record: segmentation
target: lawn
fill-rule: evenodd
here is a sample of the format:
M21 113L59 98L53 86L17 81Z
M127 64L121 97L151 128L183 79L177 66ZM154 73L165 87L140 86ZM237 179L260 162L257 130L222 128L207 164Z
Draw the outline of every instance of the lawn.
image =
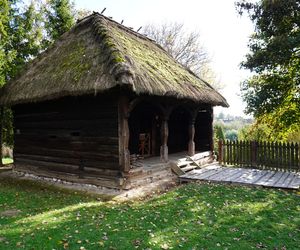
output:
M145 200L134 201L121 203L100 201L95 197L89 196L71 191L65 191L27 181L0 180L0 249L254 249L258 248L271 249L299 249L300 243L300 198L298 193L267 189L229 186L225 185L191 184L182 186L160 195L155 195ZM7 215L10 211L16 216Z

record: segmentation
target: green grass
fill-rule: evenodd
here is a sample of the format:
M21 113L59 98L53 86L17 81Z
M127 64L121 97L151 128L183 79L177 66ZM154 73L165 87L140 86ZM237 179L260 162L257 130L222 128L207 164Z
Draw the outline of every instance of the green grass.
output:
M300 244L300 196L294 192L287 192L270 189L239 187L222 185L194 184L185 185L160 195L144 200L121 203L99 201L94 197L68 191L68 192L27 181L15 181L9 180L0 180L0 213L12 209L17 209L21 212L15 217L0 216L0 249L149 249L253 249L257 248L274 249L298 249Z
M13 163L13 159L9 158L3 158L2 161L3 164L6 165L4 164L9 164Z

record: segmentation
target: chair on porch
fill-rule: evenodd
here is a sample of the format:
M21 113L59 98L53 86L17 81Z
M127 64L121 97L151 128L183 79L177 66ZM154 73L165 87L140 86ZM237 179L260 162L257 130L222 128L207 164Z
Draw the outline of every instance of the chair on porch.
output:
M139 135L139 155L143 157L149 157L151 154L151 141L150 134L148 133L142 133L140 134Z

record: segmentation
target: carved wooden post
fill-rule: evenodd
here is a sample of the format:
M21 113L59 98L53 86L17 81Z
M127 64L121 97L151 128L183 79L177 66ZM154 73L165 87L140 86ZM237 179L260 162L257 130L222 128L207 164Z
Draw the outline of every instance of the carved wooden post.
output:
M195 153L195 144L194 140L195 134L195 123L198 112L198 110L195 110L191 112L191 117L190 117L188 130L189 135L188 150L188 154L189 156L193 156Z
M166 115L164 115L162 120L161 129L161 140L162 146L161 144L160 152L161 160L165 162L169 161L168 160L168 146L167 146L169 130L168 132L168 116Z
M119 100L119 106L118 104L119 114L119 163L121 167L123 172L129 172L130 168L130 153L128 148L129 142L129 127L128 123L129 113L129 101L127 97L125 96L121 96Z

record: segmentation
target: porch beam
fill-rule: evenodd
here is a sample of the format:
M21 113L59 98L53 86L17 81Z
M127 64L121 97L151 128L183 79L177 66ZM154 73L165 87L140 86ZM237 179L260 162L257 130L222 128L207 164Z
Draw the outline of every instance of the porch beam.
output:
M127 96L121 96L119 99L118 111L119 115L119 165L121 166L121 170L126 173L128 173L130 169L130 153L128 148L129 142L129 127L128 123L129 113L129 101Z
M170 115L172 111L172 106L167 104L167 105L163 107L162 111L162 115L161 132L161 142L160 153L161 161L166 162L168 162L168 141L169 131L168 122Z
M188 155L191 156L195 155L195 144L194 140L195 134L195 122L197 117L198 111L197 109L195 110L190 111L190 117L188 129L189 136L188 149Z
M160 155L161 159L163 162L167 162L168 160L168 147L167 145L169 132L168 125L168 119L165 117L164 116L162 121L161 128L161 142L162 144L160 148Z

